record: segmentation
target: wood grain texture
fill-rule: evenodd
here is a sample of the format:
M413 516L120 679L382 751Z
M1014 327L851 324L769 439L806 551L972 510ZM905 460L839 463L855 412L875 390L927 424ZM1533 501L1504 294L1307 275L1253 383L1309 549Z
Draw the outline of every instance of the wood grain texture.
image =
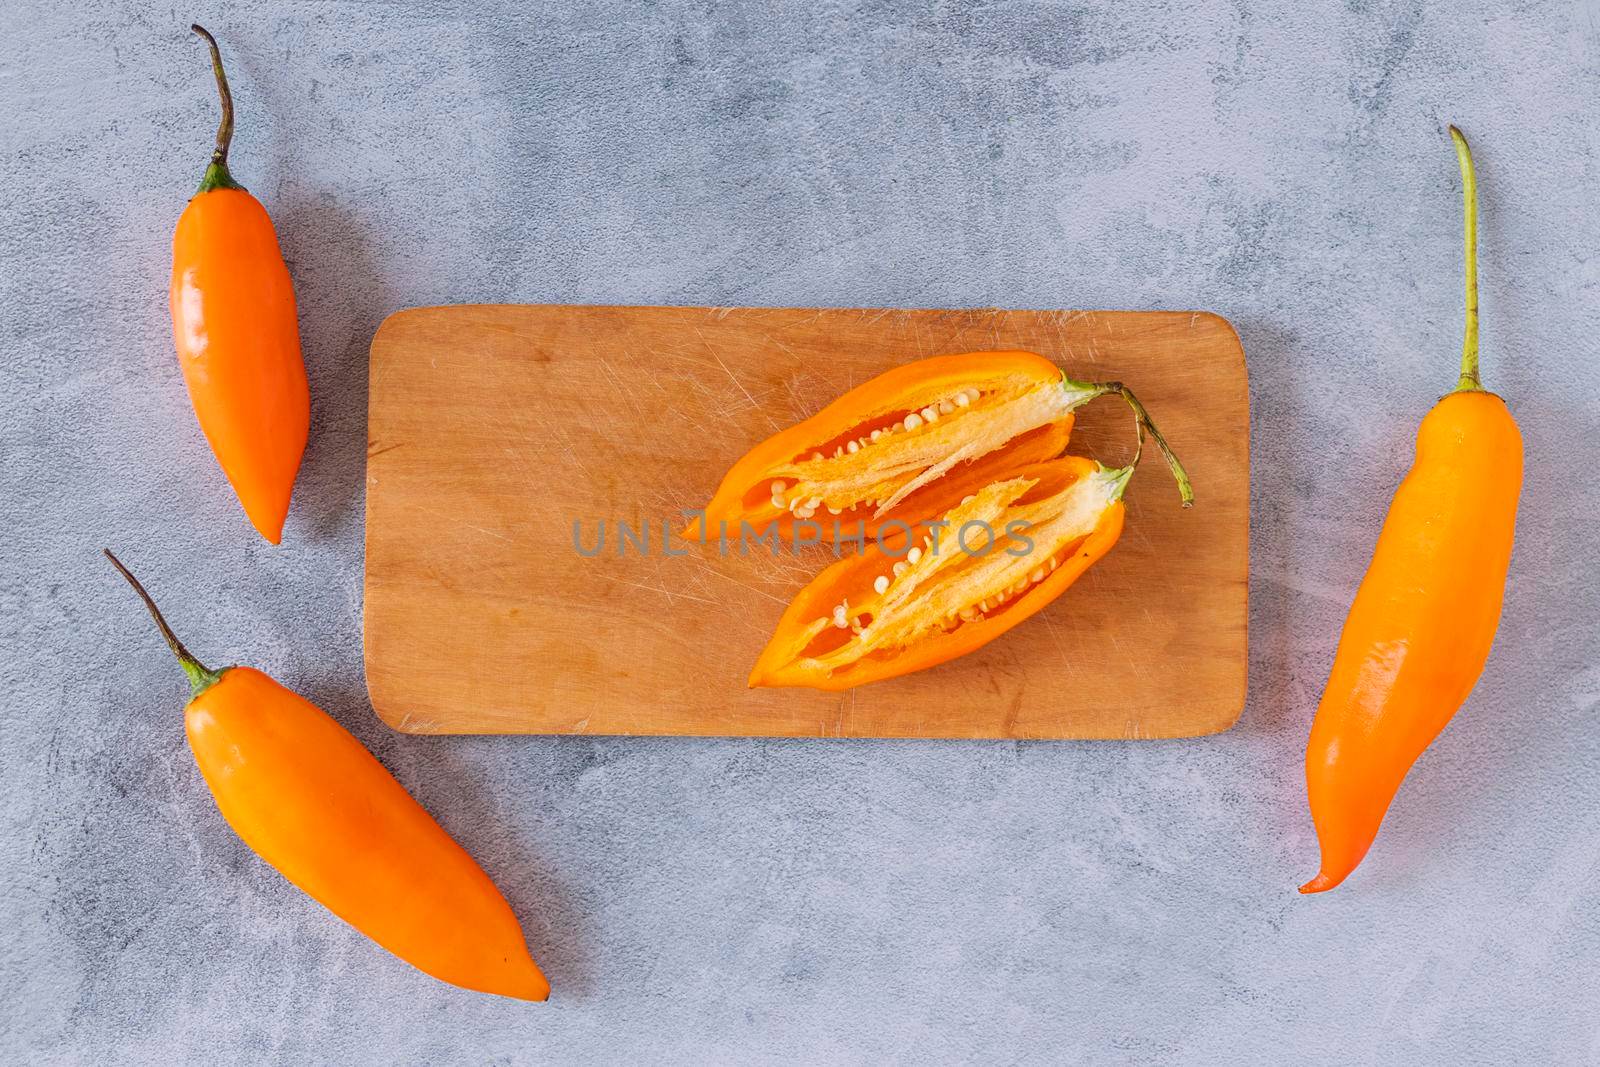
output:
M1242 709L1246 687L1248 398L1243 350L1227 321L1206 313L462 306L401 311L382 324L371 347L364 638L368 686L375 709L395 729L423 733L545 733L1016 738L1149 738L1199 735L1228 729ZM837 694L745 688L746 674L793 594L833 556L827 547L745 555L660 540L663 523L678 529L681 509L703 506L728 467L753 444L890 366L934 354L1011 348L1041 352L1083 379L1123 378L1139 393L1191 472L1198 501L1186 512L1153 449L1131 485L1122 542L1048 609L976 653L930 671ZM1104 398L1081 411L1071 450L1116 463L1131 454L1132 421L1119 401ZM650 554L615 550L617 521L650 526ZM609 527L604 553L587 559L574 548L574 522L591 549L601 520Z

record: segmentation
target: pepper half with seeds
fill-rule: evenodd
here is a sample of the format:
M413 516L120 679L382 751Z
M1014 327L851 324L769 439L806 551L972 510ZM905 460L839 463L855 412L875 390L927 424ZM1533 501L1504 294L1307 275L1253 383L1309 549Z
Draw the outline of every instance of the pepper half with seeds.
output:
M922 521L935 516L932 488L952 471L968 484L982 485L1018 467L1058 456L1066 446L1076 409L1096 397L1125 390L1118 384L1073 381L1048 359L1030 352L1006 351L937 356L896 367L845 393L815 415L761 442L732 467L703 513L682 532L685 539L702 540L719 530L766 529L775 523L783 537L792 536L797 521L815 522L825 542L876 536L886 523Z
M1046 607L1116 543L1124 523L1123 493L1139 459L1115 470L1088 459L1070 456L1017 469L942 509L938 525L908 539L887 538L826 568L795 597L749 677L750 686L801 686L834 691L903 675L948 661L983 646ZM1146 431L1157 441L1179 486L1185 507L1193 500L1186 473L1137 401L1118 388L1136 412L1141 450Z

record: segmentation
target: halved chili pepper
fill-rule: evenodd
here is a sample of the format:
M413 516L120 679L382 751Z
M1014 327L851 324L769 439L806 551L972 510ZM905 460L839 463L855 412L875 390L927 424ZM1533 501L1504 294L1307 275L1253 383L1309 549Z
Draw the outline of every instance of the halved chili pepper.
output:
M1126 390L1118 383L1076 382L1049 360L1031 352L1001 351L932 357L896 367L843 394L820 412L756 445L730 469L703 514L684 529L684 538L701 541L723 528L736 532L742 522L759 531L774 524L788 537L799 519L819 524L824 541L876 536L886 523L932 518L927 489L948 473L959 472L970 482L982 485L1015 467L1055 457L1065 448L1076 409L1096 397Z
M1114 470L1088 459L1071 456L1022 467L943 507L936 526L910 539L886 537L825 569L795 597L749 677L750 686L801 686L837 691L935 666L983 646L1047 606L1116 543L1124 523L1123 493L1139 459ZM1138 420L1141 449L1147 429L1161 446L1187 507L1193 500L1186 474L1137 401L1128 397Z

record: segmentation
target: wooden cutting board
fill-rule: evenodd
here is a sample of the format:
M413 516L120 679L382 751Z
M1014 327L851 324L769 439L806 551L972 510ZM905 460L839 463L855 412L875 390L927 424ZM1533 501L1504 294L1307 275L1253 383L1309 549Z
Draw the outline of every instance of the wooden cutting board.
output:
M1227 321L1206 313L504 306L454 306L400 311L382 324L371 346L364 636L368 685L375 710L395 729L420 733L565 733L864 737L1149 738L1209 734L1232 726L1245 701L1249 403L1243 350ZM755 443L886 368L925 356L988 349L1029 349L1053 358L1080 379L1122 378L1138 392L1192 473L1198 504L1186 512L1154 448L1130 486L1125 534L1112 552L1049 608L976 653L926 672L841 693L746 688L747 673L793 594L833 557L821 546L775 560L763 550L744 557L674 542L662 552L661 525L680 528L679 509L703 506L730 465ZM1071 449L1114 463L1131 455L1132 421L1121 402L1105 398L1081 410ZM650 551L579 555L573 524L592 550L600 522L650 526Z

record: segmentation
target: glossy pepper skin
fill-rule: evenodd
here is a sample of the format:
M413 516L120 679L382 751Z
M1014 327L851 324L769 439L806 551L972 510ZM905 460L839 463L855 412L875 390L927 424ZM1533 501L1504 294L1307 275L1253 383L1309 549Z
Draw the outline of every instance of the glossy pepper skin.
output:
M233 128L232 104L217 45L205 30L194 27L210 44L224 115L214 153L199 189L181 215L174 235L170 303L176 352L201 429L252 524L269 543L279 543L308 434L311 401L300 344L294 290L272 223L263 206L231 177L226 161Z
M1478 378L1475 210L1475 180L1466 141L1452 126L1465 186L1468 319L1460 383L1422 419L1414 464L1397 491L1339 641L1333 668L1313 723L1306 754L1307 794L1323 857L1318 875L1300 889L1306 894L1338 886L1364 858L1408 770L1462 705L1484 668L1500 617L1523 473L1523 445L1519 429L1501 398L1482 389Z
M732 466L700 516L691 521L681 535L689 540L714 539L721 529L736 537L742 522L759 531L774 525L784 538L793 536L798 518L816 523L824 541L876 536L886 523L922 521L933 516L926 503L933 478L880 507L825 496L813 515L795 514L795 499L780 507L771 487L780 481L793 492L805 468L870 467L874 455L886 454L882 493L892 492L954 452L946 476L986 482L1006 470L1055 457L1067 446L1076 407L1121 386L1072 381L1049 359L1025 351L988 351L931 357L895 367L846 392L812 416L760 442ZM998 395L1031 393L1031 404L1016 404L1015 418L1004 425L990 414L974 419L984 405L998 406ZM940 434L951 438L944 452L929 454L907 468L905 455L894 450ZM989 423L991 432L983 440L961 439L949 432L952 419ZM960 409L947 402L965 391L987 398ZM923 421L925 413L936 412L942 400L950 410L941 418ZM903 429L907 415L921 423L912 432ZM846 452L853 441L860 451ZM871 438L873 430L888 437Z
M132 575L109 552L105 553L140 594L189 677L194 696L185 709L185 728L196 762L225 819L247 845L302 890L388 951L436 978L467 989L533 1001L546 1000L550 986L528 952L519 923L505 899L486 874L353 736L323 711L260 671L243 666L210 672L184 649Z

